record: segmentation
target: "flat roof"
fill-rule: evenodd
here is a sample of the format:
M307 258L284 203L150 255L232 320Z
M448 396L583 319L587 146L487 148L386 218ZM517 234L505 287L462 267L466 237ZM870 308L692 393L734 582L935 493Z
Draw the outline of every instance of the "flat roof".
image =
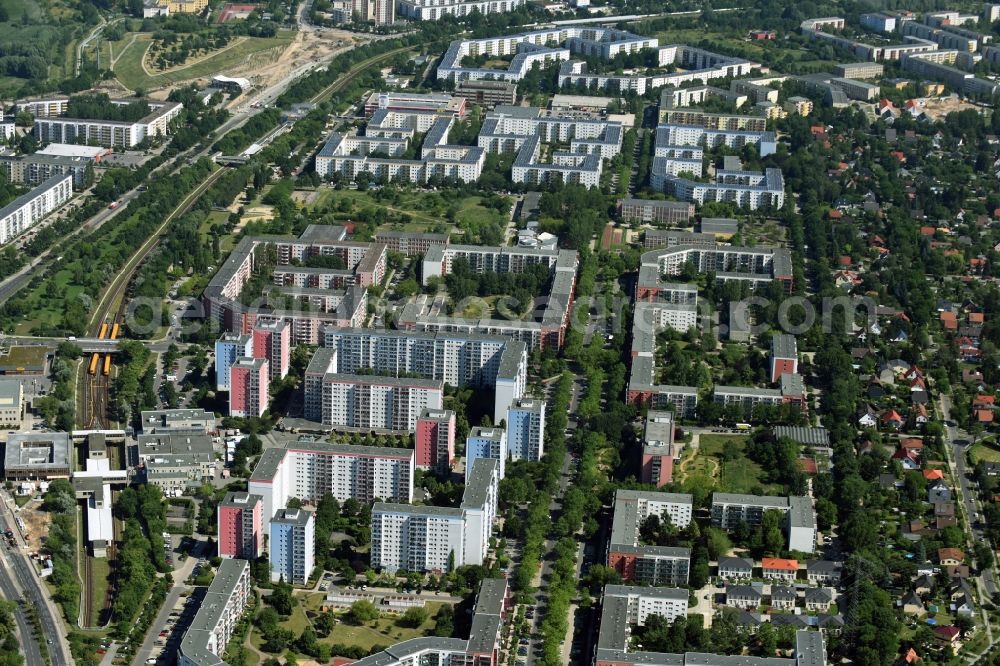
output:
M111 154L113 151L108 148L97 146L91 146L75 144L51 143L34 153L38 155L86 158L93 160L105 155Z
M784 333L774 333L771 339L771 353L773 357L784 359L797 359L797 342L795 336Z
M610 596L619 596L624 597L635 596L650 599L665 599L682 600L687 601L690 595L690 591L686 589L665 587L635 586L608 584L605 588L604 595L606 600Z
M13 469L42 471L51 470L69 470L71 443L69 433L63 432L53 432L51 433L13 433L9 435L5 446L4 463L5 470Z
M213 631L227 611L228 602L241 577L250 566L247 560L227 558L223 559L213 580L189 628L185 633L181 641L179 653L200 666L209 666L225 664L224 660L210 651L207 646Z
M272 480L287 451L311 452L331 455L369 457L404 460L412 463L415 453L413 449L409 449L394 447L378 447L372 446L339 444L307 439L300 439L294 442L289 442L282 446L265 449L251 475L250 480Z
M464 491L461 506L463 508L481 508L487 503L489 495L488 491L493 479L498 477L499 460L491 458L476 458L473 462L471 472Z
M313 516L312 512L302 509L292 509L286 508L284 509L278 509L275 514L271 519L271 524L286 524L301 527L305 527Z
M399 503L391 503L377 502L373 504L372 513L393 513L418 516L434 516L454 518L460 518L464 515L461 508L442 507L426 505L415 505Z
M717 492L712 494L712 504L733 504L751 506L769 507L784 510L789 506L787 497L769 496L764 496L744 494L722 493Z

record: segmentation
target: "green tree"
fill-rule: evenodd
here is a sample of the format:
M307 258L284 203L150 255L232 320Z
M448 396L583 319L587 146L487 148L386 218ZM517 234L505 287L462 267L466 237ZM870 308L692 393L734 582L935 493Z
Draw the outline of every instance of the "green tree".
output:
M413 628L417 628L424 624L429 619L429 613L424 607L412 607L407 609L397 622L402 626Z
M345 618L353 624L359 625L376 620L379 616L379 612L375 605L369 600L358 600L352 604Z

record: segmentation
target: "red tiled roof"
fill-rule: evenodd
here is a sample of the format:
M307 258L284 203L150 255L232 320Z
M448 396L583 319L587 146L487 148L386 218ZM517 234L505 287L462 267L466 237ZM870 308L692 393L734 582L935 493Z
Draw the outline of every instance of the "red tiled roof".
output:
M798 570L798 561L793 559L771 558L762 558L762 569L769 570L781 570L794 572Z

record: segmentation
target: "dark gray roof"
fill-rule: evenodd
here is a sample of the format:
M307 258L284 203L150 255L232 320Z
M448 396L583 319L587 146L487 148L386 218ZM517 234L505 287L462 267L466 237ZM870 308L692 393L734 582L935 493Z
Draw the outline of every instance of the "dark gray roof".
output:
M473 463L472 469L464 492L461 504L462 508L482 508L487 502L489 487L494 477L498 477L499 460L491 458L476 458Z
M739 568L752 570L754 566L754 561L750 559L737 557L726 556L718 558L718 566L720 570L724 568L731 569Z
M828 446L830 442L829 433L826 428L822 427L786 426L776 426L774 429L774 434L776 438L788 438L800 444L812 446Z

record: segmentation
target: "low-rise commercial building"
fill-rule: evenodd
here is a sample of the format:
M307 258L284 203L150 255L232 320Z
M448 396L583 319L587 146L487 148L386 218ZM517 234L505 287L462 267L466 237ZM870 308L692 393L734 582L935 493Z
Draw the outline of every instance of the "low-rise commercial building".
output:
M188 408L180 408L178 409L146 410L141 411L141 426L142 434L182 433L189 432L208 434L217 431L216 417L214 413L202 409Z
M50 433L9 433L4 450L4 481L68 479L70 475L70 456L73 449L69 434L64 432Z
M189 488L198 486L207 478L214 478L216 461L212 439L208 435L196 433L172 433L146 435L139 435L129 459L138 461L140 476L145 478L146 482L159 486L167 496L178 496Z

